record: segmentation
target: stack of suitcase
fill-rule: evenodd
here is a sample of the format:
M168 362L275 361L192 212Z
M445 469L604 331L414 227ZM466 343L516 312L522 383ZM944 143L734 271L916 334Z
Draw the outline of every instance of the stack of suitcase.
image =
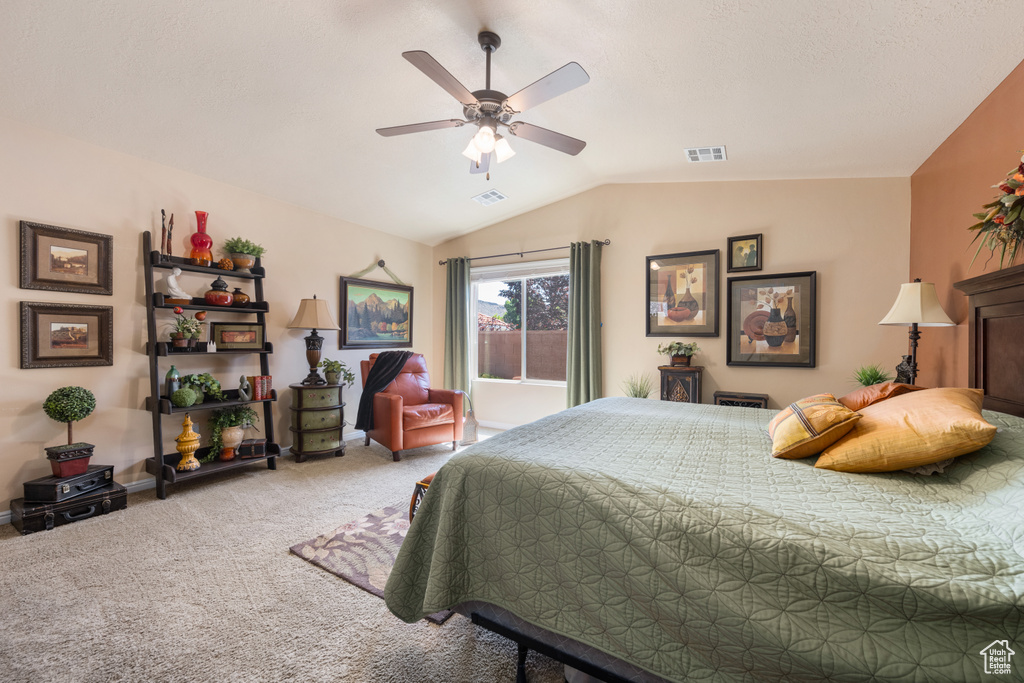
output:
M61 478L50 476L24 483L24 498L11 500L11 523L22 535L51 529L55 527L127 508L127 490L113 480L113 465L91 465L85 473Z

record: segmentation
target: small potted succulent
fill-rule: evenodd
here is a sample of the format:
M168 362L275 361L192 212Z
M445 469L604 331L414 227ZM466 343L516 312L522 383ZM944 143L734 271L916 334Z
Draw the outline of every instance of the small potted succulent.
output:
M323 367L326 379L329 384L339 384L339 379L343 380L341 384L347 387L353 385L355 378L354 373L348 369L344 362L325 359L318 362L318 367Z
M182 388L190 388L196 395L196 399L193 404L194 405L203 403L207 398L217 401L224 400L224 396L220 382L209 373L183 375L181 378L181 384Z
M173 311L177 317L174 323L174 328L170 335L174 348L195 347L201 332L201 324L200 319L190 318L183 315L183 308L176 306ZM205 312L200 311L197 316L202 313L205 318Z
M43 404L43 410L47 416L59 422L67 422L68 438L68 445L45 448L54 477L65 477L85 473L94 448L93 444L82 442L73 442L73 423L83 419L91 414L96 406L95 396L89 390L76 386L67 386L56 390L49 395Z
M665 345L659 345L658 349L658 353L671 356L671 365L676 366L689 366L692 357L699 348L696 342L685 343L676 341Z
M855 371L851 378L852 382L865 387L890 381L894 378L878 364L866 365L859 368Z
M231 258L235 270L246 272L255 264L256 259L262 256L266 251L262 246L240 237L234 237L225 241L222 248Z

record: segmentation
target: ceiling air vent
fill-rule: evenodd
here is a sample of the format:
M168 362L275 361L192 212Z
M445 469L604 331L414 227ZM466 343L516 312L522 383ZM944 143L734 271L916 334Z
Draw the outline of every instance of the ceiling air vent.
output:
M691 148L686 148L685 152L690 162L700 162L723 161L727 160L725 145L711 146Z
M483 206L488 206L509 198L495 189L490 190L471 198Z

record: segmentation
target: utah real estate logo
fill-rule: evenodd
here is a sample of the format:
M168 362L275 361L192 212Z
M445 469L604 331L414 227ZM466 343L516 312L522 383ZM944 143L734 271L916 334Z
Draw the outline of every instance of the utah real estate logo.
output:
M1007 640L995 640L979 652L984 659L984 674L1007 674L1011 673L1011 657L1016 653L1011 649Z

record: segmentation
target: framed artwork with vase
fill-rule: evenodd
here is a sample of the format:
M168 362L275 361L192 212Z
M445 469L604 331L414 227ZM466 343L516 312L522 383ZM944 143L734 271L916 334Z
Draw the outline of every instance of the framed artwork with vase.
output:
M646 336L672 336L676 337L719 336L719 274L720 250L708 250L646 257L646 277L647 319Z
M727 325L727 366L816 367L816 271L748 276L728 278Z

